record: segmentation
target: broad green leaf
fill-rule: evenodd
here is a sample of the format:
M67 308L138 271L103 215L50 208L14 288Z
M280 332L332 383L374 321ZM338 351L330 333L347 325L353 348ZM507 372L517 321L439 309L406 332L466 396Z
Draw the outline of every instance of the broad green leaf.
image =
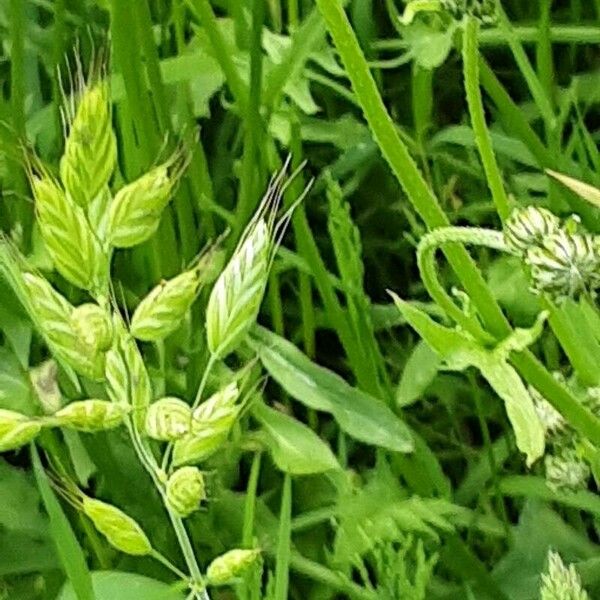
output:
M452 25L445 31L436 31L419 22L416 22L405 28L404 34L404 38L409 46L409 52L421 68L428 69L432 69L440 66L446 59L453 45L453 37L456 26Z
M11 350L5 347L0 347L0 408L14 410L26 414L31 415L35 414L35 410L31 390L31 385L28 379L28 375L15 355Z
M53 543L49 537L38 533L6 530L0 533L0 578L9 575L38 574L43 571L55 570L61 567ZM21 596L11 595L15 600Z
M322 440L309 428L295 419L279 411L272 409L261 403L257 403L253 409L253 416L261 423L266 434L266 440L274 461L280 470L293 475L305 475L319 473L340 467L334 455L328 445Z
M484 348L465 334L438 324L423 312L392 294L398 308L408 322L443 360L445 368L460 371L472 366L478 369L505 404L507 413L515 434L517 446L525 455L528 466L543 455L545 446L544 428L538 416L532 399L515 369L507 362L509 353L514 350L521 350L538 338L547 315L543 313L539 315L535 325L530 329L519 329L493 349Z
M63 567L74 592L73 598L77 600L95 600L94 590L83 552L67 518L56 496L51 487L41 462L36 446L32 444L31 451L34 473L43 502L50 519L50 531Z
M420 399L439 371L441 361L438 353L434 352L426 342L420 341L414 348L404 368L396 393L396 401L398 406L404 407L414 403Z
M117 571L95 571L91 573L96 600L184 600L184 594L174 589L166 583L144 576L132 573ZM71 584L66 583L56 600L79 600Z
M292 344L281 337L257 325L252 331L251 343L256 350L264 366L273 378L294 398L313 409L331 413L344 431L350 436L367 443L400 452L411 452L415 447L409 428L381 401L351 386L336 374L314 363Z

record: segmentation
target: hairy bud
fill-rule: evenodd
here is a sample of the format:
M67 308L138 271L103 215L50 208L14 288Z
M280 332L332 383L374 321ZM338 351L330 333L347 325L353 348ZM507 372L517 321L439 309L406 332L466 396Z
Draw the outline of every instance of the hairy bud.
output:
M107 503L82 495L82 509L85 515L89 517L98 531L103 534L109 543L114 547L124 553L138 556L147 555L152 552L152 547L145 533L137 522L118 508Z
M76 112L70 124L70 131L65 143L65 151L60 163L60 174L62 182L72 199L81 207L87 207L109 182L115 167L117 156L116 141L111 122L109 87L104 83L98 83L83 90Z
M191 420L191 410L188 404L178 398L172 397L166 397L156 401L150 405L146 415L145 430L147 435L154 439L164 441L173 441L183 437L189 432Z
M540 600L589 600L589 596L582 586L581 580L573 565L565 566L560 556L557 552L550 550L548 553L548 567L546 572L541 575Z
M58 425L69 427L84 432L96 432L110 429L121 425L129 410L129 406L98 399L87 399L89 400L76 401L69 404L54 414L53 418Z
M38 178L32 175L32 186L34 194L38 224L47 249L57 269L63 277L75 286L87 290L95 289L103 283L106 277L105 268L106 260L99 243L92 231L83 210L69 199L62 189L50 177Z
M504 229L504 234L505 240L509 248L514 252L518 254L525 254L529 248L541 245L546 237L557 232L560 226L560 221L555 215L546 209L534 206L514 209L505 224Z
M548 486L554 490L578 490L585 489L590 475L590 469L586 462L578 455L575 449L571 448L565 448L555 455L547 455L544 462L546 479Z
M260 554L260 550L234 549L223 554L212 561L208 567L206 573L209 584L215 586L231 583L242 574L245 570L251 566Z
M31 419L25 415L11 410L0 409L0 452L16 449L30 442L38 435L42 428L41 422Z
M113 335L113 327L111 317L106 311L96 304L90 303L86 303L75 308L71 315L71 323L75 332L83 344L88 347L94 352L101 351L106 351L111 347Z
M175 512L179 516L184 518L190 515L200 507L200 503L206 499L206 488L203 474L198 468L191 466L186 466L176 470L169 478L166 484L166 498L169 505Z

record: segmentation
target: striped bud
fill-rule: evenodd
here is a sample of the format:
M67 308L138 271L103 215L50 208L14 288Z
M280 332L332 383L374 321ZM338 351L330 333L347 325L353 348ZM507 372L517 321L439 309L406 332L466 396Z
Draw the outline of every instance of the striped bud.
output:
M84 514L89 517L98 531L103 534L109 543L114 547L124 553L138 556L147 555L152 552L152 547L145 533L137 522L118 508L107 503L82 495L81 501Z
M252 565L260 554L260 550L235 549L227 552L213 560L207 568L206 574L209 585L218 586L234 582L244 571Z
M76 334L84 345L94 352L102 351L106 351L111 347L113 335L113 328L110 316L106 311L96 304L90 303L86 303L75 308L71 315L71 323Z
M37 219L44 242L56 268L65 279L81 289L92 290L102 285L106 278L105 267L106 260L99 243L92 231L83 210L69 199L62 189L49 177L40 178L32 176L31 180L35 201Z
M71 316L74 310L72 305L60 294L44 278L31 273L23 273L23 280L24 286L27 292L32 317L51 350L56 357L71 367L80 374L93 380L102 380L104 372L104 355L99 352L91 352L89 348L83 345L71 322Z
M166 397L156 401L150 405L146 415L145 430L147 435L154 439L164 441L173 441L183 437L189 432L191 420L191 410L188 404L178 398L172 397Z
M575 491L583 489L587 489L587 483L590 476L590 469L588 465L577 453L573 448L564 448L559 454L546 456L544 462L546 480L548 487L554 490L568 490Z
M191 466L187 466L176 470L169 478L166 484L166 498L169 505L175 512L179 516L184 518L188 516L199 509L201 502L206 499L206 488L203 474L198 468Z
M505 224L504 229L504 234L505 240L509 248L516 254L525 254L530 247L540 246L545 238L559 230L560 223L558 217L546 209L534 206L514 209Z
M84 90L70 125L70 131L65 143L65 151L60 163L60 174L62 182L72 199L81 207L87 207L108 183L116 165L117 156L116 139L112 128L110 107L109 88L105 83L98 83Z
M132 317L130 330L132 335L138 339L146 341L156 341L164 338L178 328L196 297L203 280L197 269L192 269L156 286L139 304Z
M135 341L120 326L112 347L106 354L106 369L105 373L107 394L114 403L125 403L130 405L133 411L133 417L139 429L144 429L146 414L152 398L152 389L148 373Z
M264 219L260 219L257 223L253 224L243 242L235 252L230 261L217 280L210 296L206 312L206 323L208 347L213 354L220 357L227 355L237 347L256 320L265 291L270 263L273 244L269 227Z
M585 291L597 288L600 284L600 274L598 270L600 263L596 246L593 237L587 234L567 233L561 230L545 238L541 246L530 248L527 252L525 260L530 269L532 291L537 294L546 293L558 300L568 297L574 297Z
M0 452L16 449L30 442L38 435L42 428L41 422L33 420L21 413L9 410L0 409Z
M228 433L234 423L239 411L236 401L239 396L238 385L234 382L214 394L193 411L192 418L192 433L199 433L205 430L210 429L216 431L222 430Z
M173 448L173 466L179 466L189 464L197 464L207 459L211 456L223 446L227 440L228 435L228 431L207 429L200 432L188 435L176 441Z
M121 425L129 410L129 406L98 399L87 399L89 400L76 401L69 404L54 414L53 418L58 425L64 426L85 432L96 432L111 429Z
M115 247L126 248L140 244L150 238L158 228L163 210L170 201L173 189L182 173L184 164L183 157L180 152L167 162L156 167L133 182L123 187L115 196L110 206L109 211L107 234L109 242Z

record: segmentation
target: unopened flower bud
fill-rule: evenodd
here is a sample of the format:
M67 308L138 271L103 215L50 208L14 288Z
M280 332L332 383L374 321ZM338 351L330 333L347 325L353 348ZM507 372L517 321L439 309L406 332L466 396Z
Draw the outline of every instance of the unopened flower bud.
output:
M30 442L38 435L42 428L41 422L32 419L18 412L4 409L0 409L0 452L16 449Z
M76 401L69 404L54 414L54 418L59 425L68 427L85 432L93 432L106 430L114 428L120 425L129 411L129 406L122 404L118 404L104 400L96 399L87 399L89 400Z
M220 449L227 440L228 435L228 431L221 429L212 429L208 428L196 433L187 435L176 441L173 448L173 466L179 466L189 464L197 464L207 459Z
M176 470L169 478L166 484L166 498L169 505L180 517L187 517L199 508L202 501L206 499L206 488L203 474L198 468L191 466L186 466Z
M192 416L192 432L198 433L204 430L209 429L216 431L221 430L229 432L238 414L239 409L236 403L239 396L239 390L237 385L234 381L214 394L194 410Z
M124 553L138 556L147 555L152 552L152 547L145 533L136 521L118 508L102 501L82 495L82 510L90 519L98 531L103 534L109 543L114 547Z
M504 234L505 240L509 248L514 252L518 254L525 254L529 248L542 245L544 239L550 235L555 233L559 230L560 222L558 218L552 213L544 208L533 206L514 209L505 224L504 229Z
M153 402L148 409L146 417L145 430L147 435L153 439L165 441L173 441L183 437L189 432L191 421L191 409L187 403L175 397L166 397Z
M79 306L74 309L71 315L71 323L76 334L84 345L94 351L106 351L111 347L113 335L113 327L111 317L106 311L96 304L91 303L87 303Z
M117 156L116 141L111 122L109 87L104 83L98 83L83 90L75 113L70 124L70 131L65 143L65 151L60 163L60 173L62 182L72 199L81 207L86 207L101 191L108 183L115 168Z
M566 566L557 552L550 550L548 553L548 567L546 572L541 575L540 600L589 600L589 596L582 586L581 580L573 565Z
M574 491L585 489L590 475L590 469L588 465L577 453L573 448L565 448L556 455L546 455L544 463L547 486L554 490L570 490Z
M213 560L208 567L206 573L209 584L215 586L228 584L233 582L248 568L252 565L260 554L260 551L255 549L250 550L244 549L235 549L227 552Z

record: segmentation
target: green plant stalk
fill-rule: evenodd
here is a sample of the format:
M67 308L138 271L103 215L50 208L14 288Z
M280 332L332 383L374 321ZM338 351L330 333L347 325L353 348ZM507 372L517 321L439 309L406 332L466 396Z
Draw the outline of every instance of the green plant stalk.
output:
M388 114L369 70L368 65L339 0L316 0L351 80L356 97L360 103L371 130L382 152L415 208L430 229L448 225L448 219L422 177ZM522 376L550 401L576 429L595 443L600 445L600 421L592 416L543 366L529 351L512 356L512 362ZM505 338L512 329L473 261L463 248L452 246L446 251L446 255L482 318L487 329L497 338ZM516 108L516 113L522 124L524 118ZM533 134L545 154L546 150ZM525 120L526 130L532 132ZM495 77L489 69L494 81Z
M290 475L286 473L284 479L279 521L278 538L276 557L275 578L274 600L288 600L289 573L289 567L291 548L291 522L292 500L292 480Z
M258 482L261 468L262 456L261 450L254 453L247 487L244 508L244 517L241 544L243 548L253 548L253 537L255 518L256 500L257 496Z
M508 197L505 191L501 175L494 154L490 134L486 124L483 104L479 84L479 62L478 39L479 24L476 18L469 16L466 20L464 31L463 48L464 76L467 101L476 143L484 168L487 180L496 209L503 222L509 217L510 209Z

